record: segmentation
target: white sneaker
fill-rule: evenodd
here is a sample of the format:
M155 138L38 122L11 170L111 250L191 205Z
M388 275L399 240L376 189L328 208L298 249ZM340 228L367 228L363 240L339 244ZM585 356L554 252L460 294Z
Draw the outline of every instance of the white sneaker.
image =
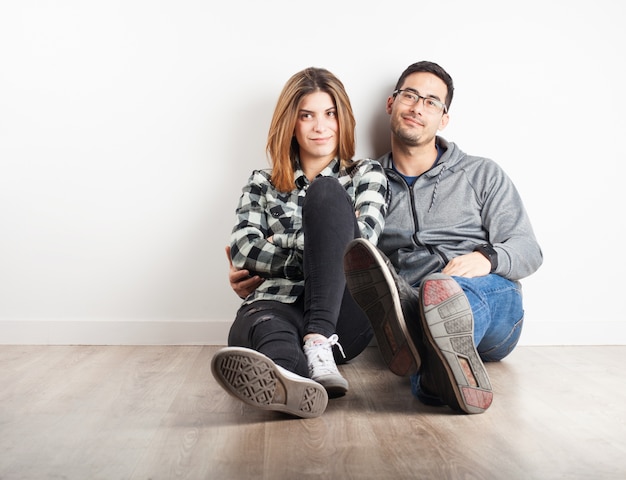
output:
M338 342L338 336L335 334L328 338L321 336L308 339L305 343L303 349L307 359L309 369L310 377L317 382L324 386L330 397L336 397L345 395L348 389L348 382L343 378L339 372L334 359L332 349L332 345L338 345L343 355L343 350Z
M217 352L212 359L211 364L212 373L220 385L231 395L247 404L261 409L278 411L304 418L311 418L320 416L325 410L328 400L327 392L320 384L308 378L302 377L275 364L270 358L259 352L251 349L240 347L225 347Z

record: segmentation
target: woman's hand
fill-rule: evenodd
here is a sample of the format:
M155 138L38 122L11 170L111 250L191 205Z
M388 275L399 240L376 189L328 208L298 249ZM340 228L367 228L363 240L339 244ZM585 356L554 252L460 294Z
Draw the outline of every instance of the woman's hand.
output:
M245 298L256 290L257 287L263 283L264 279L257 275L251 276L249 271L245 269L238 269L233 265L230 253L230 246L226 246L225 249L226 254L229 264L229 280L232 290L241 298Z

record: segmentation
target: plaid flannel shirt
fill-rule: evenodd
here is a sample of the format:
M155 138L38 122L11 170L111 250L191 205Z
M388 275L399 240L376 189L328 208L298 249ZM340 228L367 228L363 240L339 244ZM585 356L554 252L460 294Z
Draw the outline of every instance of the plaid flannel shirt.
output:
M278 192L270 182L270 170L257 170L253 171L242 191L236 212L237 222L231 233L231 254L234 266L245 269L266 279L250 296L244 300L244 304L263 299L292 303L301 295L304 289L303 268L304 235L302 231L302 205L310 182L299 167L295 173L296 190L285 193ZM377 161L369 159L360 160L347 170L340 167L340 162L336 158L317 176L331 176L337 178L352 199L355 211L359 213L357 220L362 237L376 244L383 229L386 204L387 180L383 169Z

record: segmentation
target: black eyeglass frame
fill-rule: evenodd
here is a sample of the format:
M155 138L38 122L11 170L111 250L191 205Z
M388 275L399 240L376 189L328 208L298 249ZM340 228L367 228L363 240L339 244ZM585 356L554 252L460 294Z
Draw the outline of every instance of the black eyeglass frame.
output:
M424 103L427 100L431 101L434 105L439 105L439 112L443 111L444 114L447 114L447 107L444 102L431 97L426 97L421 95L412 89L399 89L392 92L395 99L399 93L408 92L418 98L412 105L417 105L417 104L421 98Z

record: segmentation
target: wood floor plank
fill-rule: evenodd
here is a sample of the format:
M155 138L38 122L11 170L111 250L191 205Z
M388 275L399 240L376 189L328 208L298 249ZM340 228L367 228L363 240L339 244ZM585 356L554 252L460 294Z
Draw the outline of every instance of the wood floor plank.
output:
M227 395L212 378L209 362L219 346L0 346L0 479L226 479L463 479L626 479L626 386L622 369L626 347L520 347L504 361L486 365L495 391L492 407L482 415L460 415L445 407L426 407L411 395L408 379L395 376L386 369L375 346L340 368L351 385L347 396L331 400L323 416L305 420L252 408Z

